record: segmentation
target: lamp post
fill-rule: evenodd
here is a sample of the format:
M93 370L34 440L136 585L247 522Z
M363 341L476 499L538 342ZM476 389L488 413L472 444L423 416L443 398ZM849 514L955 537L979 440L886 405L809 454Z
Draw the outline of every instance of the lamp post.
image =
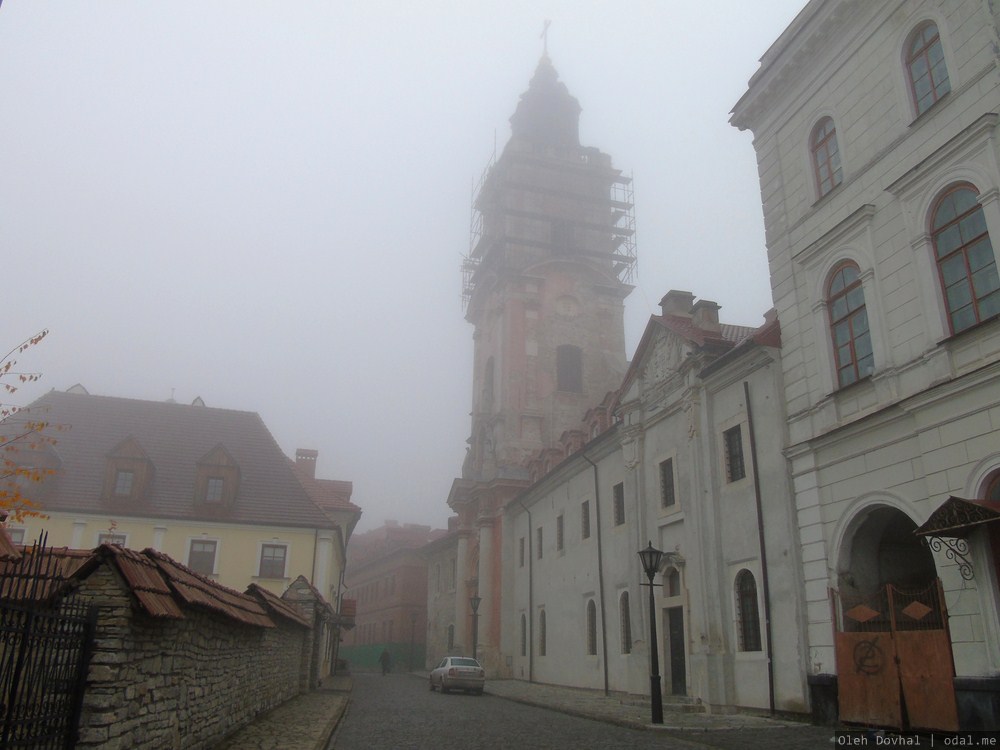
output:
M411 624L411 633L409 659L409 671L413 671L414 667L413 663L414 651L415 627L417 616L417 612L411 612L410 616Z
M646 549L638 552L645 573L649 582L650 649L650 679L652 724L663 724L663 710L658 658L658 650L656 628L655 604L653 586L653 579L657 572L664 553L652 547L651 540Z
M472 643L473 647L472 654L472 658L477 658L478 638L478 609L482 600L478 595L470 597L470 604L472 611L473 624L472 637Z

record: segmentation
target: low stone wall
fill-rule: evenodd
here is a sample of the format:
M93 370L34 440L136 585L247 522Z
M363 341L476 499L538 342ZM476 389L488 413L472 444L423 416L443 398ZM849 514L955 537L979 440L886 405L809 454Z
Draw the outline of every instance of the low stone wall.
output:
M78 595L99 607L97 630L81 717L78 748L105 748L109 750L136 750L144 748L174 748L192 750L208 749L261 714L299 694L303 690L302 667L309 660L311 629L283 617L272 617L275 627L254 626L234 621L221 614L190 606L183 608L183 618L153 616L137 606L131 588L114 567L103 563L79 582Z

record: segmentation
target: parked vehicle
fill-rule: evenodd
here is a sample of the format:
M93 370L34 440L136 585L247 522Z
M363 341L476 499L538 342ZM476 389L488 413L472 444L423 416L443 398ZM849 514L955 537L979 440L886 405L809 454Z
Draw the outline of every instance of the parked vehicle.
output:
M469 657L450 656L445 658L430 672L429 685L431 692L440 687L442 693L447 693L451 690L461 690L479 695L483 694L485 683L485 671L476 659Z

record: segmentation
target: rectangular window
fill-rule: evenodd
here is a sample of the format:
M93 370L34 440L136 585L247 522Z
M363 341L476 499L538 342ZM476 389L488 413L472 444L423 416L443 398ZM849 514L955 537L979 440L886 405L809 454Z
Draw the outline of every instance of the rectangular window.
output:
M723 432L726 471L727 481L732 482L742 479L746 476L745 472L742 443L741 427L738 425Z
M564 515L558 515L556 521L556 547L557 551L562 551L564 548Z
M116 473L114 494L118 497L127 497L131 495L135 476L133 471L119 470Z
M589 501L583 501L581 508L581 535L582 539L588 539L591 533Z
M206 485L206 494L205 501L208 503L217 503L222 501L224 485L224 480L219 477L208 477Z
M285 545L267 544L262 545L261 554L259 576L263 578L284 578L287 547Z
M541 526L536 530L537 540L537 558L542 560L543 554L543 550L542 546L543 538L543 530Z
M669 508L674 506L676 502L674 490L674 477L672 459L666 459L659 464L659 468L661 489L661 507L665 508Z
M521 537L519 540L519 567L523 567L525 560L525 538Z
M617 526L625 523L625 514L624 487L623 483L619 483L613 486L613 501L614 523Z
M98 535L98 545L104 544L124 546L126 542L126 538L124 534L107 533L103 533Z
M7 528L6 531L12 543L16 545L24 544L25 529L21 528Z
M215 541L203 540L192 540L189 552L188 567L195 571L204 575L212 575L214 572L217 544Z

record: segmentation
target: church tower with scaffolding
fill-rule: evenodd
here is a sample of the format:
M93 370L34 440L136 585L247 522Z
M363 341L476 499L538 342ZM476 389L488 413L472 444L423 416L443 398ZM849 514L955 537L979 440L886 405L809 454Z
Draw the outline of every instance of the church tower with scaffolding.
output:
M631 180L613 167L610 156L579 142L580 105L563 84L546 53L542 58L511 119L511 136L501 154L491 159L474 194L471 248L463 264L463 295L467 320L474 326L473 396L471 433L461 478L455 481L448 500L459 520L455 622L468 624L469 597L478 596L482 601L477 615L479 656L494 671L503 672L499 651L502 536L502 509L530 483L529 463L547 450L557 447L568 431L580 431L585 413L620 385L625 372L624 307L635 265Z

